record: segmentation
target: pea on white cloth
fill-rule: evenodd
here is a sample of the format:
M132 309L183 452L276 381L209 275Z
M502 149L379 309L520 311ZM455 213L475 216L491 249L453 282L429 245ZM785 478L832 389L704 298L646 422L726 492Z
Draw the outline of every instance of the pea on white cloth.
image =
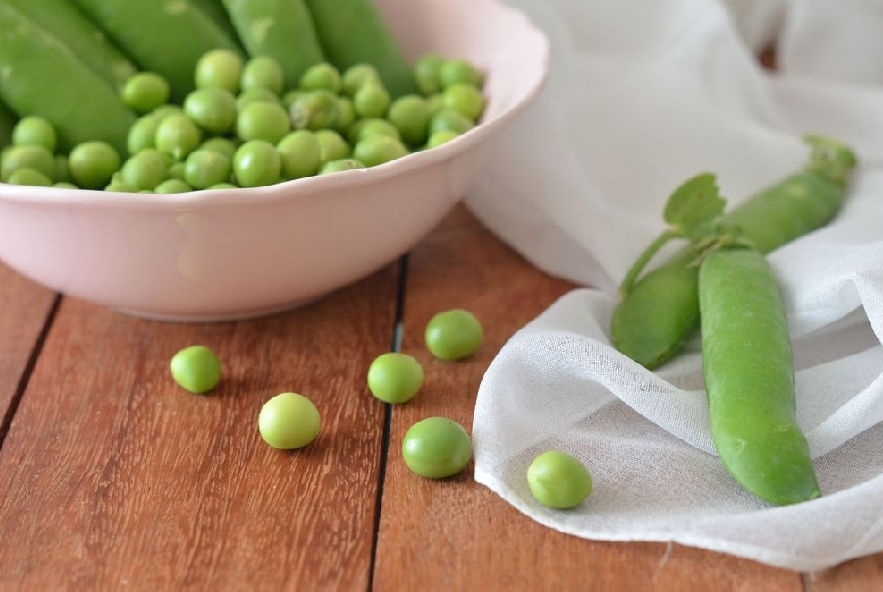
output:
M473 429L476 455L475 477L529 516L555 529L590 539L674 541L800 570L815 570L883 549L883 173L883 3L867 0L730 1L716 0L511 0L547 32L554 46L550 78L538 101L499 142L491 164L467 196L468 205L484 223L539 268L589 287L570 292L510 339L489 367L478 392ZM772 507L741 489L719 464L710 437L697 338L675 359L651 373L610 347L609 322L615 303L615 288L636 256L663 227L661 212L666 197L681 182L699 172L713 171L731 205L799 169L809 152L799 138L808 131L827 134L853 145L861 160L840 215L831 225L773 252L768 258L783 288L795 353L799 421L807 436L824 496L790 507ZM571 511L548 510L532 499L524 475L534 455L551 447L580 457L594 475L595 491L583 505ZM776 37L780 70L774 74L762 70L752 54Z

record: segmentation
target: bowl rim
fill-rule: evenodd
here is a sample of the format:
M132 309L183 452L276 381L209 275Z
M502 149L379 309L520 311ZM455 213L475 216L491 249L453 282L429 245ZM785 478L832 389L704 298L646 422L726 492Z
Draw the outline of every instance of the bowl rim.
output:
M539 72L521 97L491 119L435 148L411 153L403 157L372 167L339 172L332 175L318 175L285 181L267 186L212 189L163 195L161 200L153 194L97 190L15 185L0 182L0 202L5 202L50 207L66 206L176 212L243 204L269 204L281 201L290 201L332 188L346 188L358 184L375 183L391 177L426 168L436 163L450 159L457 154L477 145L527 108L541 92L549 75L551 47L548 37L524 12L499 0L481 0L486 4L509 14L509 18L520 20L520 25L534 37L539 49L537 56Z

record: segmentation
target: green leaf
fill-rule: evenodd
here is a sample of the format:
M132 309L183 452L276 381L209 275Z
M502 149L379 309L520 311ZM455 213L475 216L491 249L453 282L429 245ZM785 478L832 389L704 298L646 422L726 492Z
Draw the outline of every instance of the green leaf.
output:
M727 202L720 195L715 174L709 173L704 173L693 177L685 182L672 193L667 202L664 211L664 218L672 230L676 231L692 240L696 240L716 233L716 223L724 211Z

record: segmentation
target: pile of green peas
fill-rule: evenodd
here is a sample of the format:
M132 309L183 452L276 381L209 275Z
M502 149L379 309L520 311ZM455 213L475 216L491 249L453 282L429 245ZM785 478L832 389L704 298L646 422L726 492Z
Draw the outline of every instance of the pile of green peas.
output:
M373 66L359 63L341 72L328 62L312 65L294 85L285 80L280 64L265 56L245 60L230 50L212 50L199 58L194 70L195 88L179 105L170 103L171 85L155 72L139 72L128 79L119 94L124 103L140 116L128 131L125 155L102 140L79 143L67 154L57 153L57 136L49 121L36 117L25 117L13 131L12 145L4 149L0 163L0 181L13 184L160 194L181 193L197 190L266 186L294 179L380 165L418 151L436 147L474 128L484 112L483 76L475 66L462 59L446 59L436 54L426 54L414 63L413 76L419 93L392 99Z

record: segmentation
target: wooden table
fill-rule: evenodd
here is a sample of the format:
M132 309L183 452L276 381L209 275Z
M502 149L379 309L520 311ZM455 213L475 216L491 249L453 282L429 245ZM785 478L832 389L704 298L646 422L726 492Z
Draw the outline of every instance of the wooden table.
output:
M494 590L853 591L883 589L883 555L853 561L823 573L802 574L678 545L586 541L541 527L471 479L471 467L452 480L429 481L411 474L402 463L399 443L408 426L428 415L446 415L470 428L475 396L484 370L508 337L574 286L542 274L500 242L460 206L406 258L310 306L266 319L220 324L169 324L135 319L83 301L57 296L0 265L0 590L419 590ZM299 452L281 452L264 445L256 430L256 416L264 400L288 389L310 396L323 414L323 431L313 444ZM366 369L375 356L390 350L401 319L401 350L418 357L426 371L425 388L411 404L390 409L371 397L365 386ZM483 321L487 339L474 359L454 364L433 360L422 345L422 329L433 313L453 307L469 308ZM179 348L196 343L212 346L224 364L225 379L214 393L200 397L183 391L169 378L168 361Z

